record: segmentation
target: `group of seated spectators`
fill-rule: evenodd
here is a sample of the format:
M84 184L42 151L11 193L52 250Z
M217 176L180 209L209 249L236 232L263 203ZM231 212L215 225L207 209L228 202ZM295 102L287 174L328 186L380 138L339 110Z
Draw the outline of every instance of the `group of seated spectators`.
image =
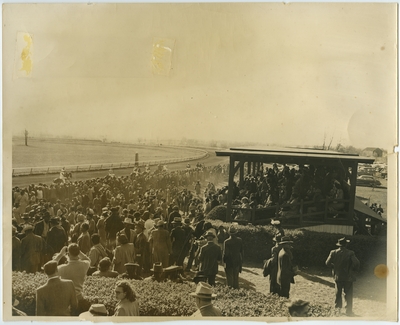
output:
M280 216L283 217L308 212L316 212L325 210L325 199L329 199L328 210L332 215L336 215L345 208L344 200L349 198L349 186L348 182L349 176L344 169L326 166L301 165L293 167L286 165L279 167L274 163L272 168L266 167L264 168L254 176L250 175L246 176L241 184L234 184L233 197L235 206L241 210L237 218L240 219L250 219L251 213L245 209L273 207L280 206ZM304 204L302 206L303 211L300 210L300 204L301 200Z

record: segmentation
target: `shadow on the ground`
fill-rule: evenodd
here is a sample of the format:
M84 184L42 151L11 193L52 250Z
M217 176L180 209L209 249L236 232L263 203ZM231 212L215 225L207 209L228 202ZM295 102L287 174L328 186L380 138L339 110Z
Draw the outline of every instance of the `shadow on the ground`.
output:
M314 275L311 275L301 271L299 271L298 275L299 275L306 279L307 280L314 282L318 282L319 283L333 288L335 287L334 283L331 282Z
M249 270L251 269L247 269L243 267L242 270L243 272L247 272L255 275L260 275L262 274Z
M239 287L242 288L254 291L256 291L256 287L255 284L239 276ZM218 273L216 277L216 280L221 283L226 284L226 277L225 272L221 271L218 271Z

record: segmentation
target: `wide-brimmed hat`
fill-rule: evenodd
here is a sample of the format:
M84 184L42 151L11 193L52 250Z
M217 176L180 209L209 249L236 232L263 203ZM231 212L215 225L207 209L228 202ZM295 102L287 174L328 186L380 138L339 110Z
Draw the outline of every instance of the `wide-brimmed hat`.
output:
M237 227L235 226L230 226L229 231L230 234L236 234L237 232Z
M150 270L153 272L163 272L164 270L163 265L162 267L162 263L154 263L153 265L153 269Z
M350 240L348 240L344 237L342 238L340 238L336 244L336 246L342 247L340 246L346 246L348 242L349 244Z
M156 224L156 227L160 227L165 225L165 222L162 220L158 220Z
M141 227L143 230L145 228L144 223L142 220L140 220L134 224L138 227Z
M107 207L103 207L102 210L103 214L105 212L108 212L109 211Z
M140 265L136 263L128 262L130 263L126 263L123 265L127 268L131 267L132 268L136 268L140 267Z
M286 236L285 236L281 238L280 244L291 244L294 242L290 240L290 237Z
M204 236L204 237L208 238L206 237L211 237L215 238L216 237L214 233L210 231L207 231Z
M108 316L108 312L104 304L92 304L88 311L80 314L79 317L84 318L84 317L101 316Z
M174 220L171 222L174 224L182 223L182 218L180 217L174 217Z
M177 206L173 206L173 208L172 209L176 211L179 211L179 207Z
M184 221L185 224L190 224L190 219L189 218L185 218Z
M241 200L242 203L249 203L249 199L247 197L243 197Z
M60 218L58 217L52 217L50 220L51 223L59 223L60 222Z
M78 214L77 219L78 222L84 221L85 220L85 216L82 214Z
M207 298L211 299L216 297L217 295L213 293L213 291L212 286L207 283L203 282L199 282L197 285L196 290L194 293L190 293L191 296L201 298Z
M124 219L123 223L125 224L129 224L133 225L134 224L131 219L132 218L128 218L128 217Z
M28 224L27 224L23 227L23 231L24 233L29 230L33 230L34 228L32 225Z
M206 282L208 278L204 273L203 271L197 271L195 274L194 279L193 277L193 282L196 282L197 283L201 281L204 282Z

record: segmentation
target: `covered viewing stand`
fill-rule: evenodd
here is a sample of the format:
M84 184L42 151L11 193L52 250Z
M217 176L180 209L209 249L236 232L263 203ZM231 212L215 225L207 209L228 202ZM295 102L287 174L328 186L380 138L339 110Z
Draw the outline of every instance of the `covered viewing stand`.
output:
M322 200L325 208L317 210L304 208L306 206L313 203L301 200L299 204L299 213L292 215L284 220L285 226L296 228L300 227L323 232L342 233L348 235L353 234L353 220L356 195L356 185L358 165L360 163L372 164L375 160L365 157L361 157L356 154L345 154L333 151L291 148L269 148L265 149L253 148L233 148L221 151L216 151L216 156L228 156L230 160L229 165L229 178L227 204L227 221L232 221L232 211L241 208L237 206L233 206L233 195L235 176L239 188L242 186L246 175L256 175L267 167L272 167L273 163L284 165L313 165L314 167L325 166L337 167L344 171L348 177L348 196L341 200L345 207L339 214L333 215L329 214L328 205L334 199L328 198ZM251 208L251 224L264 224L276 217L282 205L276 205L259 208Z

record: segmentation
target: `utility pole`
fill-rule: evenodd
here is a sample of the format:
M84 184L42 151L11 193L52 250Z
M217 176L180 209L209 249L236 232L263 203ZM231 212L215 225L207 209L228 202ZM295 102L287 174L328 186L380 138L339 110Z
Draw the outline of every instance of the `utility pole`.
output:
M28 146L28 132L25 128L25 133L24 131L25 137L25 146Z

